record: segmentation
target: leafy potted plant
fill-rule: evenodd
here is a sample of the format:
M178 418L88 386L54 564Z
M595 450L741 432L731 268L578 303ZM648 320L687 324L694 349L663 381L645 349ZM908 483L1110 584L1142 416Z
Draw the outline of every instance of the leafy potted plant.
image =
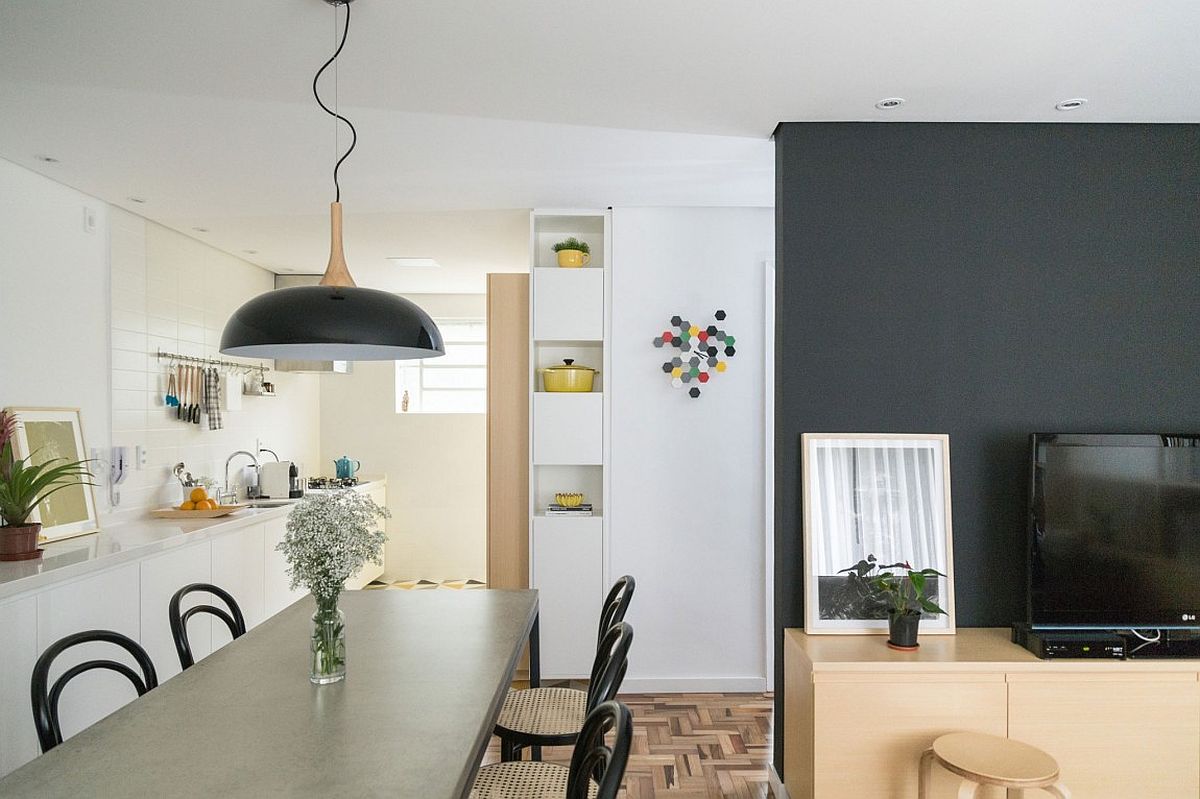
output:
M92 485L86 459L74 462L59 457L37 465L32 462L33 454L21 459L15 457L13 448L17 425L17 416L7 411L0 411L0 513L3 523L0 527L0 561L32 560L41 557L41 551L37 546L42 524L27 521L41 502L58 491L78 484Z
M350 489L342 491L307 495L289 514L284 539L275 548L286 556L292 589L304 587L312 593L317 607L312 619L310 680L317 685L336 682L345 678L345 618L337 603L344 583L369 561L380 564L386 536L379 522L391 514L365 494Z
M880 601L886 605L889 623L888 647L909 651L916 649L919 624L922 613L947 614L925 594L930 577L946 577L940 572L932 568L916 569L907 562L880 565L872 553L868 558L838 572L847 574L850 585L865 599Z
M579 241L576 237L570 237L555 244L553 248L556 253L559 267L576 268L588 265L590 261L590 251L588 243Z

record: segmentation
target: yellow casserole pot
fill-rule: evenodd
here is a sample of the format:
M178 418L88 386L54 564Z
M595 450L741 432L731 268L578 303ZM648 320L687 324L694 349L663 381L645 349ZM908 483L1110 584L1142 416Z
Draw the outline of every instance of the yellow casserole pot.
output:
M593 382L596 370L590 367L574 365L573 359L564 359L564 364L538 369L543 378L544 390L548 392L592 392Z

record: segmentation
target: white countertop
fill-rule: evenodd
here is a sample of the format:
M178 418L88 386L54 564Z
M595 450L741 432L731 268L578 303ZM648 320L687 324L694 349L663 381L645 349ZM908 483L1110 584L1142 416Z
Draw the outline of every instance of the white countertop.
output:
M101 531L76 538L42 544L43 556L37 560L0 563L0 601L59 582L77 578L89 572L102 570L181 546L185 546L218 536L244 526L286 516L295 503L284 506L267 508L250 507L222 517L189 520L145 518L126 520L103 526ZM387 482L385 478L373 478L359 483L357 490L367 490Z

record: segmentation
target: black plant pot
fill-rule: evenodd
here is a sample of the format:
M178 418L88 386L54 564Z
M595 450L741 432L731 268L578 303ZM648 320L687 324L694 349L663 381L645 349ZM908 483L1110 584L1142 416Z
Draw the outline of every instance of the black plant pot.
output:
M899 614L889 614L889 637L888 644L891 648L910 650L918 647L918 632L920 617L920 613L903 613Z

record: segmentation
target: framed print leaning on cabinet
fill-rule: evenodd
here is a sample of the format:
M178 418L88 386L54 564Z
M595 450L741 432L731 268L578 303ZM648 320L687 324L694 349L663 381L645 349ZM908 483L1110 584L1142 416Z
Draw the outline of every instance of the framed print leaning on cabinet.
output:
M17 417L17 427L13 442L14 456L19 459L30 457L33 464L41 464L50 460L81 461L89 458L83 436L79 409L65 408L6 408ZM55 491L39 503L29 521L42 523L41 541L52 541L95 532L99 529L97 507L91 485L76 483L69 487ZM93 474L96 464L90 464Z
M916 569L933 569L947 576L927 579L923 596L947 614L922 613L920 631L927 634L952 634L955 629L953 579L951 502L948 435L936 434L803 434L802 439L805 581L805 631L810 634L887 634L888 628L887 603L862 589L862 580L854 580L845 572L872 555L878 564L907 564Z

